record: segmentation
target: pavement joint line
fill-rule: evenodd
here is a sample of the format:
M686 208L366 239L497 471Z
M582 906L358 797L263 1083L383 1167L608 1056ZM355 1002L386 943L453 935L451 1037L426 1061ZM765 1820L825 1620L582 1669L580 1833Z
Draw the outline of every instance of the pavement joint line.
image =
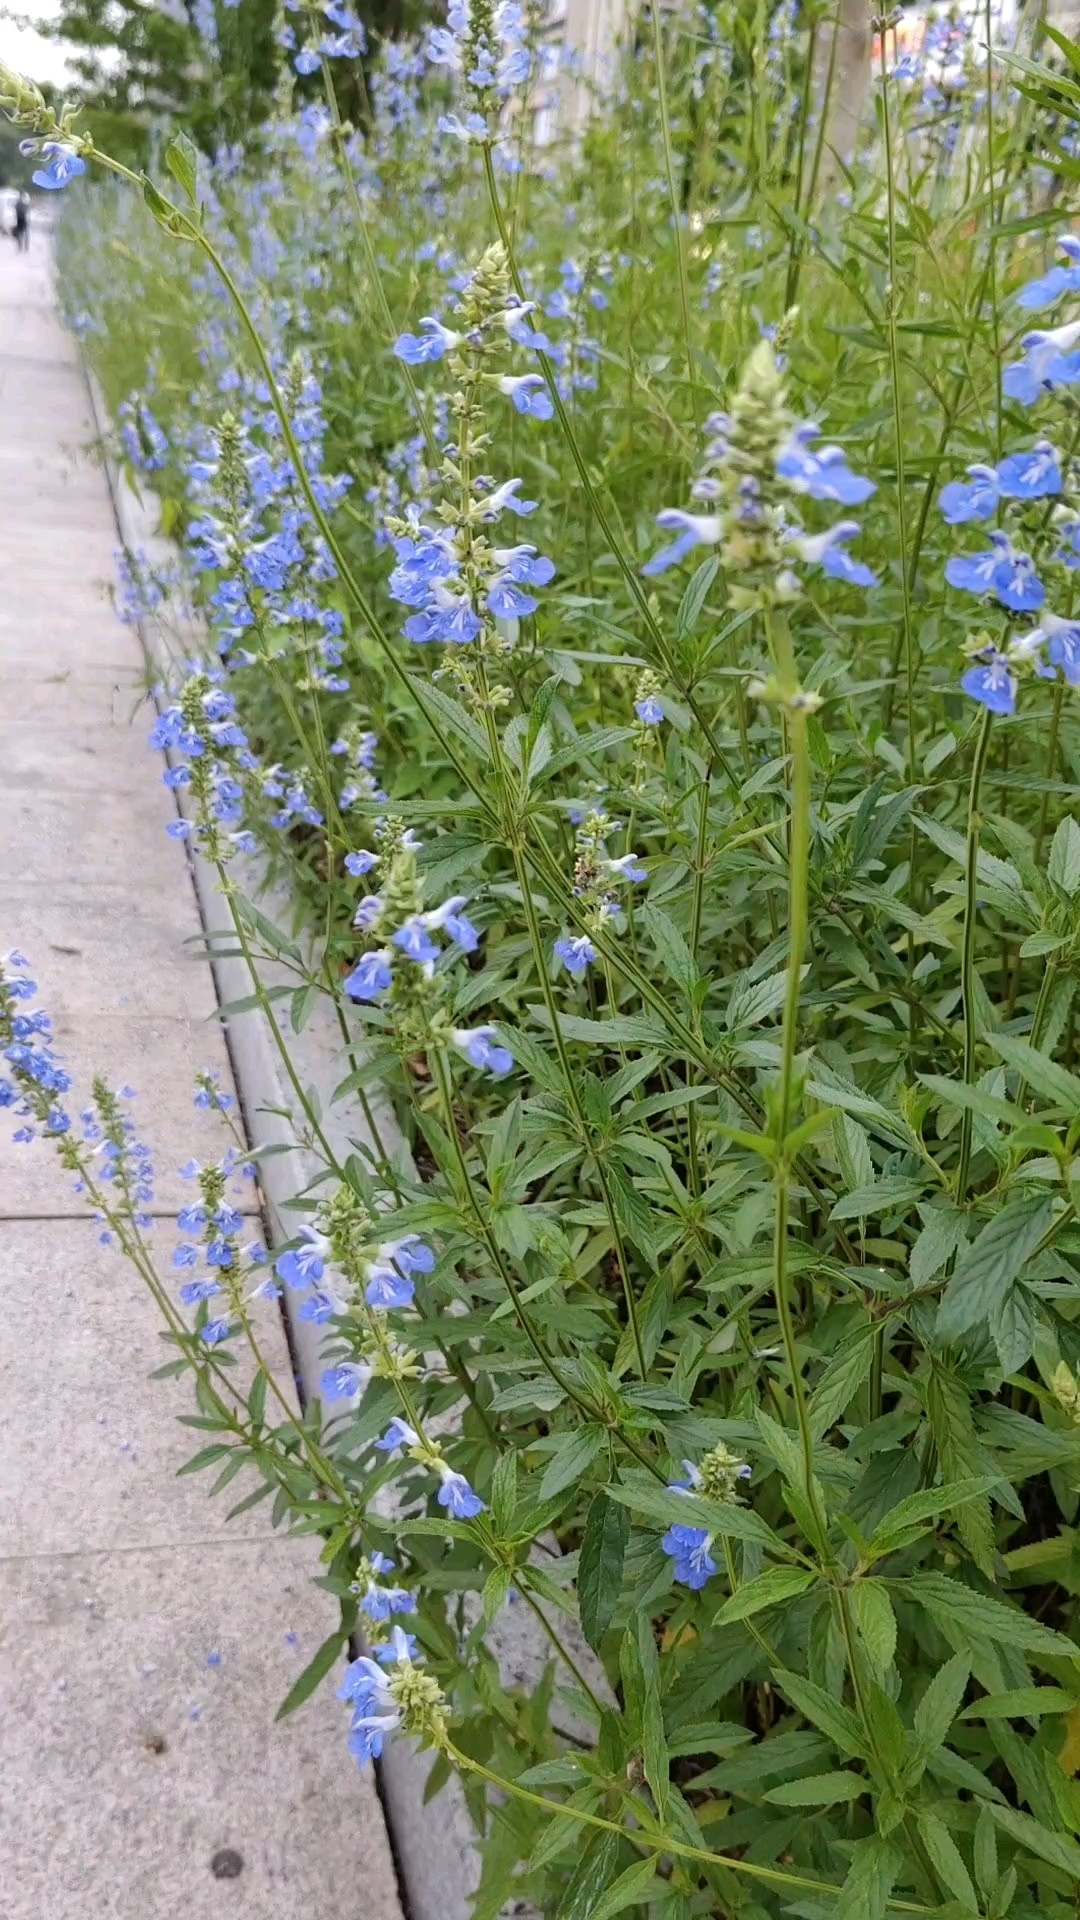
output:
M294 1546L311 1539L311 1534L290 1534L267 1528L266 1533L222 1535L203 1538L182 1536L169 1541L98 1547L85 1547L64 1551L0 1555L0 1567L11 1567L82 1561L92 1558L99 1559L173 1553L209 1548L236 1551L248 1549L254 1544L269 1544Z

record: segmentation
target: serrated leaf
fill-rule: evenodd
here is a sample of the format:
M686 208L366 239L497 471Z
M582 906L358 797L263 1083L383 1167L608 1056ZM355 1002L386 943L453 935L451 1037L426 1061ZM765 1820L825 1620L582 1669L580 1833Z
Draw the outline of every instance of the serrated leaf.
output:
M886 1674L894 1658L897 1640L897 1622L887 1590L879 1580L863 1579L855 1583L850 1592L856 1621L871 1664L880 1678Z
M1080 826L1072 815L1066 814L1056 830L1048 859L1047 872L1049 879L1071 898L1080 890Z
M779 1668L774 1675L775 1682L789 1698L793 1706L832 1740L840 1751L852 1757L868 1758L865 1738L856 1717L827 1691L810 1680Z
M1077 1706L1077 1698L1060 1688L1031 1686L1012 1689L1005 1692L986 1696L963 1710L959 1717L965 1720L991 1720L1017 1718L1030 1719L1069 1713Z
M932 1755L943 1746L961 1705L970 1675L971 1661L966 1653L957 1653L932 1677L915 1710L913 1722L914 1741L910 1764L911 1777L917 1778Z
M1028 1851L1067 1874L1074 1880L1080 1879L1080 1848L1075 1841L1063 1834L1051 1832L1030 1816L1007 1806L989 1802L988 1811L998 1826Z
M486 734L479 724L460 703L449 696L426 675L422 677L411 672L408 676L416 691L421 705L434 711L434 715L444 728L451 732L479 758L486 763L490 756L490 745Z
M909 1276L913 1287L923 1287L944 1268L948 1261L966 1242L966 1223L964 1215L958 1210L946 1205L936 1205L928 1208L923 1215L924 1225L910 1252L909 1261Z
M1054 1215L1051 1203L1041 1195L1027 1195L1011 1202L988 1222L974 1242L962 1251L939 1307L935 1330L939 1342L953 1341L998 1312L1012 1284L1022 1275L1025 1265L1043 1237Z
M869 1188L844 1195L836 1202L830 1213L830 1220L877 1218L897 1208L906 1208L924 1195L927 1184L925 1177L916 1178L888 1177L877 1181Z
M665 1884L658 1880L655 1859L650 1857L636 1862L624 1871L601 1895L597 1903L589 1911L588 1920L610 1920L630 1907L647 1904L655 1891L659 1891Z
M965 1503L985 1495L997 1480L989 1475L955 1480L944 1486L927 1489L906 1497L891 1508L875 1530L868 1545L868 1557L880 1558L908 1543L914 1529L920 1529L928 1522L945 1513L960 1509Z
M552 1498L579 1479L588 1469L604 1442L604 1430L596 1425L579 1427L561 1438L559 1447L551 1456L540 1483L539 1496L542 1501Z
M736 1504L710 1501L690 1493L684 1495L667 1491L650 1478L627 1472L621 1482L608 1487L610 1497L653 1520L665 1529L673 1525L697 1526L708 1532L753 1542L780 1559L786 1558L784 1542L753 1509Z
M872 1791L872 1783L862 1776L846 1770L837 1771L786 1782L766 1792L763 1797L768 1802L787 1807L826 1806L852 1801Z
M945 1488L958 1484L969 1487L977 1477L981 1460L968 1390L957 1373L933 1360L926 1388L926 1404L930 1426L939 1455ZM976 1563L988 1578L993 1578L995 1542L992 1517L987 1494L983 1493L963 1501L958 1507L957 1522L960 1535Z
M1065 1635L1046 1627L1020 1610L976 1591L945 1575L929 1572L913 1574L897 1585L897 1591L925 1607L947 1638L954 1634L977 1641L989 1640L1039 1657L1080 1659L1080 1648Z
M715 556L711 556L700 563L691 577L683 594L676 617L676 635L681 639L686 637L693 629L696 624L718 571L719 563Z
M196 196L198 150L185 132L179 131L171 137L165 149L164 157L167 168L182 189L190 204L194 207Z
M640 910L638 917L652 941L662 965L673 982L687 995L691 994L698 978L698 970L683 935L668 914L655 905L647 904Z
M1025 1041L1013 1035L995 1034L988 1037L989 1043L1008 1065L1015 1069L1033 1089L1056 1107L1064 1108L1071 1118L1080 1110L1080 1079Z
M577 1590L580 1622L586 1641L597 1652L615 1611L621 1588L624 1558L629 1531L629 1516L625 1508L602 1492L596 1495L590 1505L579 1555Z
M817 1577L813 1571L787 1567L771 1567L738 1588L724 1603L716 1616L714 1624L721 1626L750 1617L758 1612L801 1594L814 1584Z
M890 1894L902 1863L900 1854L886 1839L876 1836L855 1842L850 1867L834 1907L834 1920L885 1920Z
M945 1890L958 1900L966 1911L978 1915L979 1903L965 1864L958 1848L947 1828L937 1815L929 1810L921 1810L917 1816L918 1829L935 1872Z

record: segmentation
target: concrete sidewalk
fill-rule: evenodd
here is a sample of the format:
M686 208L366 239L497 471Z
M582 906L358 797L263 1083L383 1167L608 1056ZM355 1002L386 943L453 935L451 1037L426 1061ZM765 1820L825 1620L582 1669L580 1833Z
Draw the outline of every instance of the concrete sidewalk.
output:
M275 1708L336 1620L336 1606L310 1584L315 1547L272 1534L262 1505L226 1527L224 1511L255 1483L243 1476L220 1502L208 1501L208 1477L174 1478L202 1437L174 1420L191 1409L189 1387L146 1378L164 1357L156 1307L119 1256L99 1247L94 1226L46 1146L12 1146L9 1124L0 1124L0 1904L8 1920L401 1920L389 1845L371 1773L358 1774L345 1751L346 1719L329 1686L277 1727ZM163 830L173 808L146 740L151 724L138 639L115 619L109 600L115 533L104 474L80 451L92 434L87 398L73 348L56 321L40 234L26 259L0 239L0 713L0 947L24 950L81 1098L93 1070L137 1090L137 1130L156 1150L156 1240L168 1273L176 1211L191 1195L174 1170L191 1156L218 1159L224 1144L213 1118L192 1108L192 1073L206 1065L230 1082L208 966L185 950L200 928L185 850ZM282 1373L289 1367L273 1307L264 1331Z

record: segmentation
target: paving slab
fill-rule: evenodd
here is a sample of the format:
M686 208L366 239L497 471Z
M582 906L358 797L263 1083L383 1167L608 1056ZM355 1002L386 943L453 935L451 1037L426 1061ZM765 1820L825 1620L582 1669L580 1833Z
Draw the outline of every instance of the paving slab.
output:
M327 1684L294 1715L275 1723L276 1708L337 1620L336 1602L312 1584L320 1570L317 1542L273 1531L265 1503L229 1524L226 1510L255 1485L243 1476L215 1502L206 1477L176 1475L204 1437L176 1419L195 1405L185 1384L148 1377L169 1355L150 1291L98 1233L47 1146L13 1144L9 1113L0 1113L0 1912L9 1920L402 1920L393 1862L375 1781L347 1756L344 1713ZM186 849L164 831L175 810L146 737L152 724L139 639L115 617L111 597L115 530L105 476L86 452L93 420L73 347L55 318L40 233L31 257L6 258L0 284L0 517L19 566L5 568L0 596L0 946L25 950L53 1018L56 1049L76 1078L70 1107L83 1105L92 1073L137 1090L136 1128L155 1150L157 1214L173 1213L193 1196L176 1169L190 1158L218 1160L228 1140L219 1117L193 1107L193 1073L208 1066L231 1091L230 1071ZM260 1309L260 1340L289 1393L292 1364L276 1304ZM171 1265L176 1221L155 1219L159 1275L171 1292L184 1276ZM252 1238L262 1238L255 1189L247 1186Z

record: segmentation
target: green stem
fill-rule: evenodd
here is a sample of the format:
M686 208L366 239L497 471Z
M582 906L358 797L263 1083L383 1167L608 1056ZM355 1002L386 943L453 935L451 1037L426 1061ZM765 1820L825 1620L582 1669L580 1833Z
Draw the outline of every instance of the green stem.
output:
M676 182L666 79L666 64L663 40L663 18L660 4L653 4L650 9L652 21L655 65L665 170L674 229L681 316L688 376L696 428L700 428L685 243L682 214Z
M981 787L988 754L993 716L989 708L984 708L979 728L970 780L967 824L965 913L962 944L961 987L964 1022L963 1083L969 1087L974 1084L977 1042L974 957L977 911ZM973 1110L965 1108L962 1115L955 1195L957 1205L964 1206L967 1194L973 1127Z
M668 1834L654 1835L640 1826L630 1829L603 1816L548 1799L492 1771L447 1740L443 1750L456 1766L475 1775L502 1792L545 1811L555 1817L568 1818L594 1828L613 1833L639 1847L695 1862L711 1868L721 1867L768 1885L832 1896L838 1895L842 1889L836 1884L788 1872L737 1856L717 1853L690 1845ZM890 1898L888 1907L899 1912L928 1916L937 1911L921 1904Z
M889 80L886 57L886 33L881 33L882 114L886 171L887 217L887 285L885 299L896 464L898 528L901 572L907 720L907 774L910 785L917 785L917 762L915 748L915 654L908 552L907 505L900 360L897 325L898 288L897 275L894 167Z

